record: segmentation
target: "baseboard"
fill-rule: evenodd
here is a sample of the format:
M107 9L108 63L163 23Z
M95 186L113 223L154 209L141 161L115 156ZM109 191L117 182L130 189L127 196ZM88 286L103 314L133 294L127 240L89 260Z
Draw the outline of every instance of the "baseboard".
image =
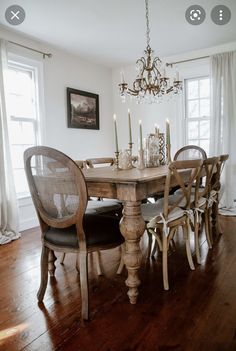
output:
M20 231L22 231L33 228L39 226L39 222L37 218L38 217L34 217L23 221L20 221Z

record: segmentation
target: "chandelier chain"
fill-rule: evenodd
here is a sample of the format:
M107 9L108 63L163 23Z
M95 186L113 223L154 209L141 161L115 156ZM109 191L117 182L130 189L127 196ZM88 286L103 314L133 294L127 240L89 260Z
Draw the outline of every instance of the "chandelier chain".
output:
M150 44L150 33L149 18L149 11L148 4L148 0L145 0L146 10L146 28L147 26L146 32L147 46L151 45Z

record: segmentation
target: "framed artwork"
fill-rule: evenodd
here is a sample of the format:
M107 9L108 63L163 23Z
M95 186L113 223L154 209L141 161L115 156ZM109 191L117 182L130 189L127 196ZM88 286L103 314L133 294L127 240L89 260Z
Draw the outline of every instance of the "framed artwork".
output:
M99 130L99 96L96 94L70 88L67 88L67 104L68 126L69 128L73 128L92 129Z

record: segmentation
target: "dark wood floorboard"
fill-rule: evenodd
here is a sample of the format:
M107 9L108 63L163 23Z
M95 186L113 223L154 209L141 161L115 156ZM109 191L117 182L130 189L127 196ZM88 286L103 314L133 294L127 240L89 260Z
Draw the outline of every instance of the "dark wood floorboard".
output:
M176 248L169 254L169 270L170 290L167 292L162 289L161 255L154 260L146 259L147 235L142 238L143 261L140 276L142 283L137 305L129 305L125 284L126 274L125 270L120 277L116 275L120 254L119 248L101 253L101 263L104 274L101 278L97 276L92 255L89 256L89 274L91 314L91 320L83 325L80 320L80 300L79 277L75 267L75 254L67 255L64 266L57 261L56 277L50 279L43 304L38 305L36 295L39 284L40 234L37 228L24 232L21 239L0 248L0 351L34 351L38 350L49 351L55 350L60 351L126 351L130 350L147 351L236 351L236 218L221 217L223 235L216 241L212 250L208 250L203 234L201 247L202 265L196 265L196 271L189 270L181 234L176 239Z

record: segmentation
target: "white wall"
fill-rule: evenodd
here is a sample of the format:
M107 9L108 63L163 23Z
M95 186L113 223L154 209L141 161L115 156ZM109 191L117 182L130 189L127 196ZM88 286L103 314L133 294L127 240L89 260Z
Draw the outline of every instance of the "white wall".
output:
M5 39L14 41L43 51L52 53L52 58L42 59L41 55L32 52L9 44L9 51L33 59L43 62L44 97L43 130L44 137L43 144L59 149L75 159L83 159L91 157L99 157L112 155L114 149L113 145L112 104L112 74L111 69L83 60L78 57L57 49L44 43L29 39L4 29L0 29L0 37ZM99 94L100 116L100 130L71 129L67 127L66 87L88 91L94 93ZM35 215L30 199L25 199L21 201L20 212L21 230L32 227L32 223L35 223Z
M119 139L120 148L126 148L128 142L127 109L130 108L132 117L133 127L134 141L136 144L134 148L136 150L137 146L138 132L138 122L141 118L143 125L143 136L144 136L154 130L154 124L157 123L160 127L161 132L165 132L165 121L167 117L170 121L171 129L171 151L172 155L182 146L184 145L184 132L183 109L183 95L160 104L154 104L150 105L146 104L136 104L136 102L128 97L125 103L122 103L119 95L118 86L120 82L120 72L124 71L126 83L130 84L136 78L135 63L130 66L114 68L112 73L113 85L113 109L117 116ZM176 67L180 74L180 79L200 76L209 74L210 70L209 63L209 59L204 59L176 65ZM236 50L236 42L206 49L165 58L164 57L163 62L174 62L191 58L206 56L227 51Z

